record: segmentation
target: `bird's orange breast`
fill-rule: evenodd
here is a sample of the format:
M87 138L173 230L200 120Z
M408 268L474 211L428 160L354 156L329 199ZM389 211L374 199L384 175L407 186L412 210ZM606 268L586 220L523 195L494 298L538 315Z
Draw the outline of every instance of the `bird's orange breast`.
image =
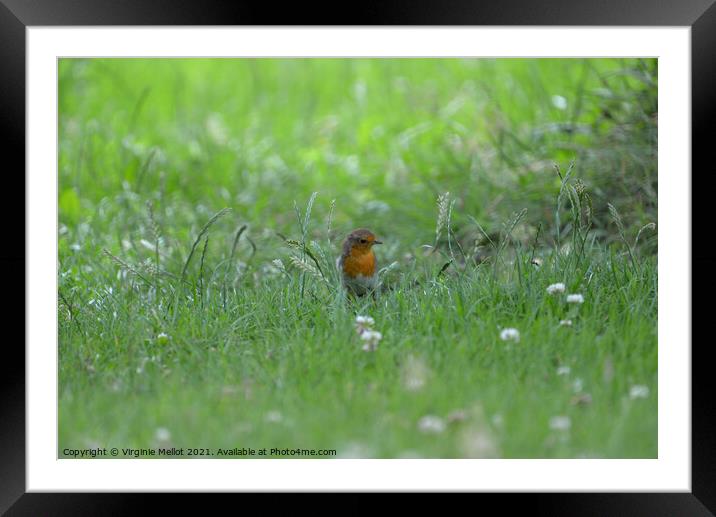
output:
M354 277L361 275L369 277L374 276L376 263L374 254L371 250L362 253L354 249L343 260L343 272L349 276Z

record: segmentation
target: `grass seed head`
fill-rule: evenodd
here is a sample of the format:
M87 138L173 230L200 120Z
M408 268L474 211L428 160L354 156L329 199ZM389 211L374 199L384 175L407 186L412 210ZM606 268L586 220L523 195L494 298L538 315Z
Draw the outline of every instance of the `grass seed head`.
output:
M436 238L438 237L447 224L448 216L449 205L450 195L448 191L443 194L439 195L438 200L438 216L436 228Z

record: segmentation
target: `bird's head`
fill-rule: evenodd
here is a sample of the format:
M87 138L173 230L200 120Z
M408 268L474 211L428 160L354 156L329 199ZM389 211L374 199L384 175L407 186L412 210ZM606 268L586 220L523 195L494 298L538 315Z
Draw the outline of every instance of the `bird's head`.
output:
M376 236L368 229L361 228L353 231L347 236L344 246L344 248L350 250L352 254L361 254L370 252L373 246L377 244L382 244L382 241L376 239Z

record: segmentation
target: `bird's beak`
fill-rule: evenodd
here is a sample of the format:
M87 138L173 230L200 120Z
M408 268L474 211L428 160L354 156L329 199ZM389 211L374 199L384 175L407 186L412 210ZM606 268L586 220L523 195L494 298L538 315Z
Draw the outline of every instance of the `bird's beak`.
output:
M383 244L383 242L378 240L374 240L373 243L374 244Z

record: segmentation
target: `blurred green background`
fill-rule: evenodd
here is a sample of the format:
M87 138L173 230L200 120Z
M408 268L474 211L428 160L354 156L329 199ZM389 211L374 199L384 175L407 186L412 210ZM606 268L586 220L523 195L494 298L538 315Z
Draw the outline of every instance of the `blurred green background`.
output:
M554 198L560 182L553 165L565 168L574 160L576 177L584 181L594 202L594 234L608 242L616 237L607 217L606 202L616 205L631 231L656 219L657 181L656 157L657 129L656 59L222 59L61 60L59 64L60 120L60 222L71 225L92 214L101 202L122 193L148 197L165 196L172 205L189 204L191 208L173 214L182 222L191 222L197 208L231 206L254 227L285 231L294 223L293 200L305 200L316 190L322 200L336 200L335 221L340 232L367 225L410 246L429 239L433 227L436 196L446 190L458 194L455 229L457 236L468 241L476 236L463 214L473 214L489 232L513 211L528 208L525 231L533 233L540 222L547 240L555 235ZM651 234L641 242L653 253L656 245ZM319 218L328 210L328 202L315 206Z
M60 59L59 64L59 447L192 447L275 446L332 447L345 457L657 457L656 232L657 210L657 61L653 59ZM385 278L391 289L375 301L342 299L332 264L344 236L356 227L369 227L386 243L377 251L381 267L396 262ZM355 314L371 315L384 338L374 353L363 352L354 328ZM518 328L520 342L501 341L501 328ZM548 284L566 283L564 295L548 295ZM584 294L584 304L565 303L567 293ZM326 277L317 274L306 250L316 255ZM212 219L225 206L232 211Z

